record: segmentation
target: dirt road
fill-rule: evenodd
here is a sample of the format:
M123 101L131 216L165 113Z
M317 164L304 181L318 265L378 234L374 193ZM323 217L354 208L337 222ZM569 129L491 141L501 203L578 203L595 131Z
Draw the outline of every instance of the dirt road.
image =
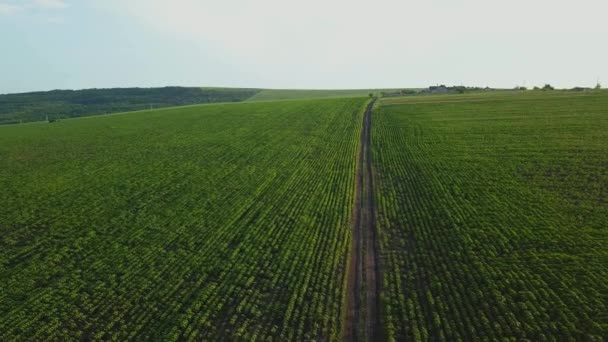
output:
M364 115L356 177L355 200L352 216L353 235L348 271L346 306L346 316L343 336L345 341L376 341L379 337L378 310L379 312L378 294L377 247L374 217L373 180L371 150L371 122L372 108L376 100L374 98L369 104Z

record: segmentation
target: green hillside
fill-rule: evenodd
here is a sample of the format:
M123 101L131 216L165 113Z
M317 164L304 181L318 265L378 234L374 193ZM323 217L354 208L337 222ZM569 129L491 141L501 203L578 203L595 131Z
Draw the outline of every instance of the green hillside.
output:
M251 102L260 101L285 100L297 99L314 98L343 97L366 97L371 93L377 96L383 91L388 91L388 89L363 89L341 90L326 90L318 89L314 90L298 89L263 89L247 100Z
M163 88L123 88L72 90L57 90L45 92L38 92L0 95L0 124L6 124L37 121L53 120L92 115L174 106L220 102L237 102L242 101L256 94L260 90L254 89L224 88L165 87Z

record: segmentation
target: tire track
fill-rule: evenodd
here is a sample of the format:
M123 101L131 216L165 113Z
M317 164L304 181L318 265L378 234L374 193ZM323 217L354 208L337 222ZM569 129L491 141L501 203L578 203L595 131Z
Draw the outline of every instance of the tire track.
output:
M346 314L343 337L344 341L376 341L379 336L378 271L376 259L377 251L376 234L374 216L373 178L371 152L371 119L372 109L376 99L373 99L368 105L364 115L360 141L359 156L356 174L355 199L352 216L352 241L347 280Z

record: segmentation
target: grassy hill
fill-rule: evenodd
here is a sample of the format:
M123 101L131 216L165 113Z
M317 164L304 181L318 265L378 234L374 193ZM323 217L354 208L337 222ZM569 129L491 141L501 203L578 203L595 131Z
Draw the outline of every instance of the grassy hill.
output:
M93 115L142 110L146 109L208 103L235 102L246 101L250 102L339 97L367 97L370 92L377 96L382 91L391 91L386 89L330 90L255 89L249 88L221 88L166 87L162 88L124 88L69 90L57 90L45 92L37 92L0 95L0 125L38 121L54 120Z
M382 91L387 91L387 89L362 89L340 90L324 90L318 89L314 90L298 89L263 89L247 100L251 102L260 101L285 100L293 99L316 98L339 97L367 97L371 93L377 96Z
M0 124L5 124L46 120L47 116L51 120L63 119L67 118L139 110L153 108L219 102L238 102L249 98L260 91L256 89L164 87L165 88L125 88L70 90L60 90L14 94L0 95Z

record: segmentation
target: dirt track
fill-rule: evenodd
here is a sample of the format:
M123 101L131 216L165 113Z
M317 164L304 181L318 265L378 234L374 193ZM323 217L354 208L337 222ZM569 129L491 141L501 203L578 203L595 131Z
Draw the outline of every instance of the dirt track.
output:
M346 303L346 316L343 335L345 341L375 341L379 338L378 309L378 282L376 257L377 253L376 233L374 218L373 178L371 152L371 120L372 108L375 102L375 98L369 104L364 115L356 177L355 196L355 202L352 215L353 236L348 270L348 277Z

